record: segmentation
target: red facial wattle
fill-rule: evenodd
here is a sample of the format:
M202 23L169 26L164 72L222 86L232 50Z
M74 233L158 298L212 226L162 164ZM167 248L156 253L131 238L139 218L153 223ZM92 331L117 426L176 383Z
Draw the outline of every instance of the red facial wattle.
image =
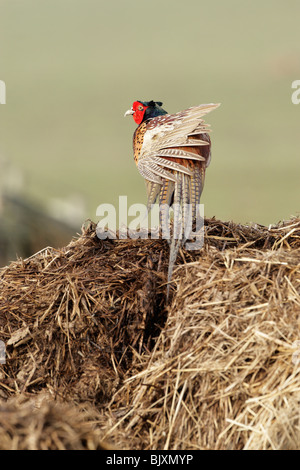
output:
M135 103L134 101L132 108L134 112L133 116L134 120L138 125L143 121L145 112L148 107L137 101Z

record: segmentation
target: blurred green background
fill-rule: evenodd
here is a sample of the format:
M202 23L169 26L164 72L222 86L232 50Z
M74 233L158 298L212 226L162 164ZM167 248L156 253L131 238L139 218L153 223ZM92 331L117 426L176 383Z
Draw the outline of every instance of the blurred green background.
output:
M30 218L33 227L47 227L48 240L40 239L27 252L69 239L69 233L79 231L82 222L88 217L97 222L96 209L100 203L118 204L118 195L128 195L128 203L146 202L144 183L135 166L132 156L132 135L136 126L131 117L124 119L123 115L135 100L161 100L170 114L191 106L208 102L221 102L222 106L207 116L206 121L212 125L212 161L207 173L205 190L202 197L206 216L243 223L255 222L267 225L299 214L300 134L300 105L291 104L292 82L300 78L300 4L298 0L255 0L242 2L237 0L184 1L156 0L149 2L133 0L0 0L0 79L6 82L6 105L0 105L0 193L9 195L9 203L4 197L0 203L0 220L7 239L25 229ZM16 208L16 199L37 212L28 217L25 209ZM9 255L24 255L15 244ZM9 248L2 242L2 254Z

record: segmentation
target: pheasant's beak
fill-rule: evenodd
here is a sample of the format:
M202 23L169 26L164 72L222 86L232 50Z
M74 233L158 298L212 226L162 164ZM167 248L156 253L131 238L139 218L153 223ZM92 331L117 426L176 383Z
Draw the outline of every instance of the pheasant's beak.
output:
M133 115L134 113L134 111L131 107L129 110L128 109L124 115L124 117L128 116L129 115Z

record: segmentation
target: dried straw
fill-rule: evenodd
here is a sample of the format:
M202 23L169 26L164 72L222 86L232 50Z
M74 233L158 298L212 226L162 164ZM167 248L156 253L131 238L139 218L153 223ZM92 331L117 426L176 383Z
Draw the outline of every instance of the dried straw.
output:
M299 348L300 330L300 219L295 218L273 227L245 226L206 219L205 246L198 252L182 250L174 276L174 293L170 305L165 305L168 248L166 242L159 240L99 240L95 234L95 225L91 223L83 231L81 236L62 249L48 248L26 260L20 260L1 270L0 321L0 339L6 343L7 360L0 370L0 393L3 401L17 397L36 397L47 391L53 401L76 405L81 420L80 407L88 402L94 411L94 425L101 438L120 449L300 449L300 353Z
M110 450L109 446L101 441L100 436L100 431L96 429L93 423L93 410L67 404L59 403L49 400L50 398L41 394L35 398L27 399L16 397L10 400L6 403L0 403L0 450Z

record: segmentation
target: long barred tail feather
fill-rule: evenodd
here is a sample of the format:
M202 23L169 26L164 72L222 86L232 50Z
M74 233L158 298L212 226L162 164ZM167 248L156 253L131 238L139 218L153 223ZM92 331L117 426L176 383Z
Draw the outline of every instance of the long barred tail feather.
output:
M180 248L182 244L182 240L179 238L176 242L176 237L172 236L170 247L169 259L168 274L167 295L167 301L169 300L170 288L170 284L172 277L175 261L176 263L177 256Z
M197 217L197 210L203 186L204 173L202 173L202 168L196 167L194 169L192 177L185 174L176 174L177 180L174 187L173 210L174 212L173 227L171 234L169 259L168 274L167 299L169 299L170 285L175 264L180 247L184 246L185 242L189 239L192 231L192 226Z

